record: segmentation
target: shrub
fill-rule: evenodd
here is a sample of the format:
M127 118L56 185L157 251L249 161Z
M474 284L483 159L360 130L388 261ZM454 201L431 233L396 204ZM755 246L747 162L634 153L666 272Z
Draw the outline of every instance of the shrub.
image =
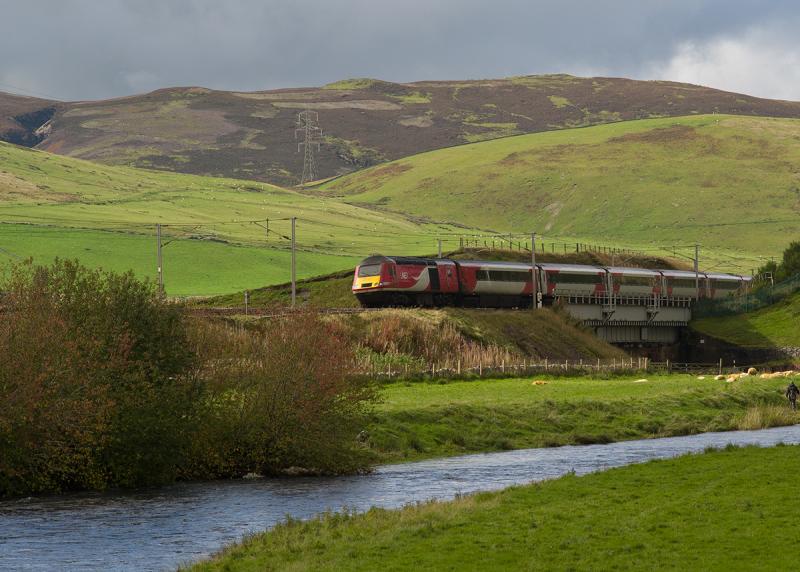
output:
M2 283L0 334L0 496L161 483L178 478L240 476L248 472L277 472L294 466L321 472L355 471L367 466L367 455L356 439L375 394L368 382L348 376L353 359L339 331L310 312L299 313L286 320L271 321L264 329L246 330L219 323L187 320L179 308L161 297L151 283L138 281L132 274L118 274L86 269L75 262L58 260L46 268L28 264L13 266Z
M180 375L191 359L180 312L160 298L151 285L136 280L132 274L117 274L86 270L76 262L56 260L49 268L26 264L13 267L2 285L4 313L0 328L0 494L57 490L65 488L95 488L111 485L132 485L165 478L180 452L181 419L191 407L194 388Z
M371 382L348 375L353 365L353 356L348 342L335 327L309 311L300 311L285 319L273 320L260 329L250 330L215 322L197 322L192 330L198 356L203 356L198 371L207 389L202 436L195 443L206 451L194 455L203 465L192 470L217 476L243 474L248 472L273 473L292 467L300 467L314 472L331 473L362 469L366 463L366 451L357 444L356 436L363 429L370 406L377 396Z

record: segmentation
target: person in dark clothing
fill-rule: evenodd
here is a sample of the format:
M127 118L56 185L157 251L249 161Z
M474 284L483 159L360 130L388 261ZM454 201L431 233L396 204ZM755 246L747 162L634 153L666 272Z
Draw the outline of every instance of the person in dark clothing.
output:
M797 410L797 399L800 394L800 389L792 380L786 389L785 394L789 401L791 405L792 410L795 411Z

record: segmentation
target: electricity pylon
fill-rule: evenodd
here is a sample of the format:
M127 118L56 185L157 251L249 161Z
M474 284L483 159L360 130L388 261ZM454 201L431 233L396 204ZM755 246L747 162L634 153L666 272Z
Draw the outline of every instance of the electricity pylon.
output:
M304 157L303 170L301 178L300 185L316 179L315 146L317 152L320 150L322 131L318 124L318 113L307 108L298 114L297 121L297 126L295 130L295 139L298 139L298 133L302 133L303 139L298 145L298 153L303 146L304 152Z

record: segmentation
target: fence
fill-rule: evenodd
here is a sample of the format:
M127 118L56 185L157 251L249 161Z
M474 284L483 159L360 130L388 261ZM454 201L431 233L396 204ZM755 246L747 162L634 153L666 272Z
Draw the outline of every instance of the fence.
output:
M691 363L666 361L662 362L654 362L646 357L631 357L611 360L549 360L537 361L524 359L472 364L467 365L458 360L451 362L416 364L390 364L362 363L354 373L371 377L380 380L429 378L438 379L488 378L542 375L582 375L591 374L678 373L715 375L739 372L747 368L733 364L724 364L722 360L715 363Z
M559 254L580 253L584 252L609 255L628 256L644 256L645 253L636 250L596 244L561 242L542 238L537 241L537 253L546 254ZM465 237L460 238L460 250L479 249L492 251L497 250L524 252L530 252L530 242L501 236L477 238Z
M693 318L733 315L756 310L770 305L800 290L800 273L777 284L762 284L752 291L740 296L714 300L704 299L694 306Z

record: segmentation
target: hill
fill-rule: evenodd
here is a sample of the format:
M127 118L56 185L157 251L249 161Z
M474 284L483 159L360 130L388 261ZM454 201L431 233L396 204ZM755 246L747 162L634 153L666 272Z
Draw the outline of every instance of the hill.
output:
M120 271L131 269L143 276L155 276L156 267L155 223L164 225L164 272L168 295L202 295L226 293L290 279L289 217L297 217L298 277L307 277L352 267L358 260L378 249L417 253L435 249L435 236L455 232L453 227L424 222L346 204L330 198L305 195L263 183L169 173L103 165L0 143L0 263L32 257L42 263L56 257L81 259L85 264Z
M0 126L0 140L39 145L39 149L105 163L161 169L187 173L260 180L285 185L296 185L302 168L302 154L297 152L294 132L297 112L307 107L318 112L325 139L317 161L321 179L428 150L513 135L642 118L717 113L800 118L800 103L768 100L681 83L610 78L581 78L565 75L545 75L469 81L431 81L402 84L370 79L347 80L317 88L300 88L247 93L218 91L195 87L163 89L147 94L109 100L65 103L27 101L21 108L17 97L0 94L0 116L5 116L5 126ZM17 101L7 110L2 101Z
M41 129L63 104L57 102L39 98L14 95L0 92L0 140L26 146L35 146L45 137L46 129Z
M700 114L692 117L649 119L518 136L423 153L345 176L318 187L321 193L372 208L510 232L537 231L551 237L576 237L633 245L663 253L675 247L690 255L693 242L702 244L701 266L750 272L763 257L778 255L790 239L800 234L800 188L796 165L800 162L800 120Z

